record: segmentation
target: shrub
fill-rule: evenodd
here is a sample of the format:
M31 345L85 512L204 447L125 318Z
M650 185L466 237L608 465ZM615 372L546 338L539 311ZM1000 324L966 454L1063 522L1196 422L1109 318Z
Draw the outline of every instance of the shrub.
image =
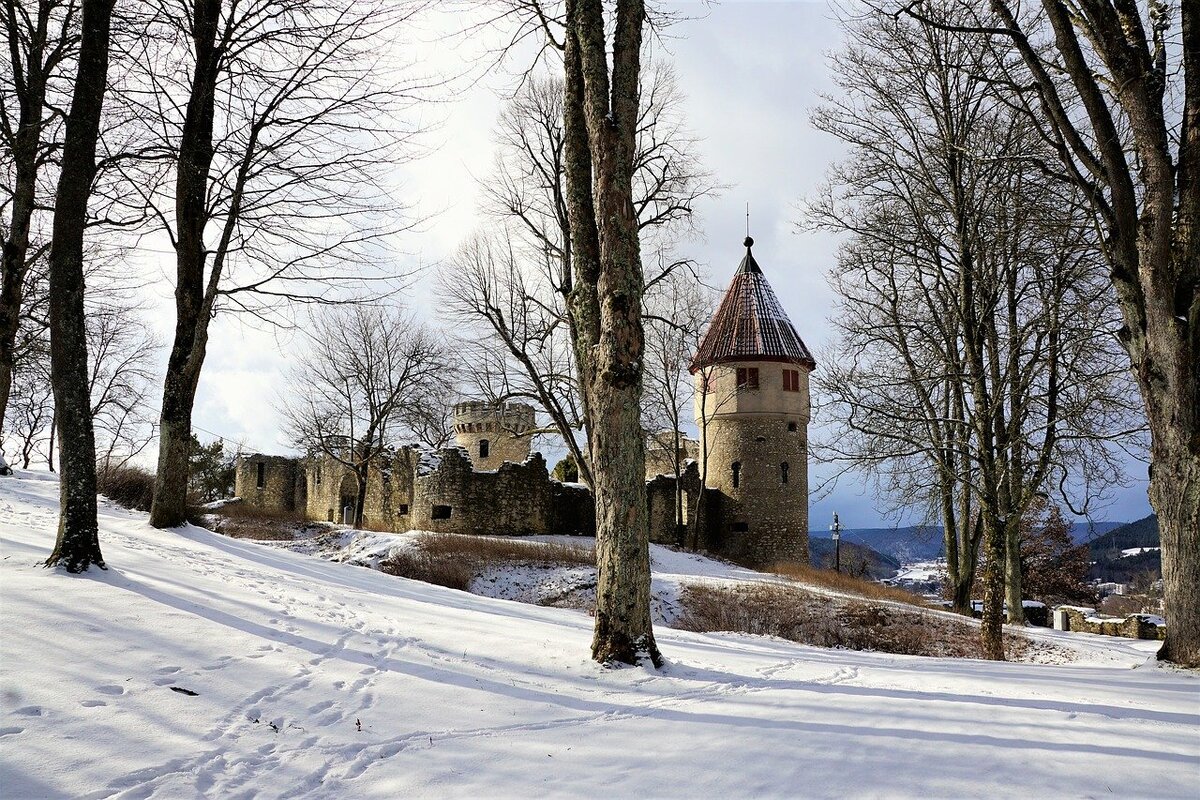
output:
M430 533L419 536L416 548L400 551L380 563L380 569L390 574L466 591L472 579L490 566L519 563L547 567L578 566L595 566L594 549L561 544L486 536Z
M978 628L967 621L912 608L815 594L793 586L766 583L730 585L691 584L682 593L683 615L676 626L698 632L724 631L774 636L807 645L925 656L982 658ZM1008 658L1021 658L1029 644L1025 637L1011 634L1006 637Z
M155 473L141 467L126 464L124 465L97 465L97 491L113 502L126 508L144 511L150 511L153 497Z

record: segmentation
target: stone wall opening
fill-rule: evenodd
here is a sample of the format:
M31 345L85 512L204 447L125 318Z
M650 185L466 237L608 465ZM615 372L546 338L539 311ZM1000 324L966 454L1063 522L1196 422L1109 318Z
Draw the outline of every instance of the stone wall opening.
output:
M452 507L448 505L433 505L431 512L431 519L436 520L441 520L450 519L452 515Z

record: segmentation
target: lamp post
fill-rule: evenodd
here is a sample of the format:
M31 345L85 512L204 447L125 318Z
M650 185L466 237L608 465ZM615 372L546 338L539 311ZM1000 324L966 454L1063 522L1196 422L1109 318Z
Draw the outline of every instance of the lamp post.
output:
M833 523L830 527L831 533L831 537L835 544L835 571L840 572L840 538L842 529L837 512L834 512L833 519Z

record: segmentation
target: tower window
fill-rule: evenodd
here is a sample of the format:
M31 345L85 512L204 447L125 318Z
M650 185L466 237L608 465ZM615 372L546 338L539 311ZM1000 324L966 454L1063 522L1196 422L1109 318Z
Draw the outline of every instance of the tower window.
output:
M737 532L741 533L748 532L749 527L747 522L735 522L731 524L730 528L732 532Z
M783 387L784 391L796 392L800 391L800 374L798 370L785 369L782 374L783 380Z
M737 368L737 385L738 389L759 389L759 372L758 368Z
M732 484L734 488L738 488L740 485L740 480L741 466L740 462L733 462L731 466L732 480Z
M480 439L478 445L478 453L480 458L489 458L490 444L488 439Z
M431 519L436 520L450 519L452 511L451 506L447 505L433 505L431 512Z
M780 464L781 483L785 485L789 483L789 465L786 461Z
M409 512L409 508L408 504L399 504L398 511L398 515L407 515Z
M315 485L320 486L322 482L322 471L320 466L318 465L315 470Z
M257 462L257 467L256 484L257 488L261 489L265 487L265 462Z
M787 432L797 432L797 423L793 421L787 423Z

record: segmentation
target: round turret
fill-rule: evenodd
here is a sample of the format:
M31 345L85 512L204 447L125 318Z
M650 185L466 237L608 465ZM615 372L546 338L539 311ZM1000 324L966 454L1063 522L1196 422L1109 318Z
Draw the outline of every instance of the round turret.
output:
M702 341L691 367L696 383L695 417L700 434L700 459L705 485L720 495L709 520L709 547L744 562L766 565L785 561L808 562L808 532L807 426L810 418L808 374L816 364L795 330L751 253L752 239L746 238L746 253Z
M457 444L469 454L475 470L495 470L504 462L522 463L529 457L531 448L531 433L536 427L535 411L531 406L515 402L496 403L485 401L465 401L455 405L453 425Z

